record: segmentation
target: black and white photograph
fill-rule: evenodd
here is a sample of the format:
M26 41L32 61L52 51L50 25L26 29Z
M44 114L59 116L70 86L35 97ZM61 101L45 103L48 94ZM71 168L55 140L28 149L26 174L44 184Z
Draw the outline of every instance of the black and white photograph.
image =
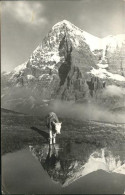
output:
M2 195L8 194L27 194L31 195L60 194L125 194L125 0L43 0L39 1L35 0L9 1L4 0L0 2L1 16L1 181Z

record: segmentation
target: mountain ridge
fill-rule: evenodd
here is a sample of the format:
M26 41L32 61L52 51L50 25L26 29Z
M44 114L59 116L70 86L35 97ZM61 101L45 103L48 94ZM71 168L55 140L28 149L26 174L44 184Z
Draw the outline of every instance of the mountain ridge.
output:
M6 102L7 96L15 96L9 91L7 94L6 89L11 88L15 88L16 91L22 90L24 87L32 97L36 99L33 94L37 94L42 99L60 99L68 101L81 101L85 102L96 97L96 99L100 99L103 95L101 91L105 88L106 85L115 85L119 87L125 86L125 78L124 74L125 70L125 62L124 58L125 44L125 35L109 36L106 38L101 39L90 34L80 29L71 23L65 20L55 24L39 45L33 52L27 61L21 65L17 66L12 72L2 74L2 82L3 88L2 92L3 101L1 102ZM108 45L105 45L105 42L108 43ZM30 107L34 107L33 105Z
M93 47L95 47L95 49L104 49L105 45L105 41L106 39L106 43L108 39L110 42L110 38L113 39L113 38L117 39L118 37L118 41L122 40L123 39L124 41L125 37L125 34L109 35L102 38L100 38L89 33L85 31L84 31L77 27L73 24L70 22L66 20L64 20L62 21L57 23L51 28L54 29L54 27L61 25L68 24L75 26L75 28L79 29L85 38L89 45L92 40L93 39L91 38L96 39L96 46L95 46L92 44ZM5 74L9 74L9 73L14 71L17 67L22 65L25 63L21 64L16 67L11 71L10 72L2 71L7 73ZM39 46L32 52L34 53L38 50ZM100 45L98 48L97 44L98 45L98 41ZM30 57L32 55L31 53ZM92 48L91 51L93 50ZM102 42L104 43L101 43Z

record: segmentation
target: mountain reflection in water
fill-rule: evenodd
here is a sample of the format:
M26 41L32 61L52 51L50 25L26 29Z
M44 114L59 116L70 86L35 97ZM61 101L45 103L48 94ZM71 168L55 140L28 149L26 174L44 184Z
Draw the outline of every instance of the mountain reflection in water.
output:
M94 171L96 171L101 169L108 172L114 172L118 173L125 174L125 156L124 147L121 143L120 147L120 151L115 148L101 148L99 149L95 146L91 144L85 143L80 144L73 142L64 142L62 143L49 146L48 144L32 146L29 146L30 150L31 151L33 156L39 160L42 166L47 172L52 180L61 183L63 187L67 186L81 177L86 175Z

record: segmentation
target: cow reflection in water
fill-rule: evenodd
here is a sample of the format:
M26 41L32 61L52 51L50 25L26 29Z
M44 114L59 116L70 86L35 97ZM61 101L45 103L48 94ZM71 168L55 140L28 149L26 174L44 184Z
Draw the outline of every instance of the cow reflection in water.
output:
M70 150L70 145L69 143L64 146L61 145L63 144L45 144L40 146L38 145L34 147L32 145L30 148L31 151L33 156L37 158L40 162L42 166L47 172L49 174L50 178L57 182L59 182L62 184L64 183L67 177L68 169L68 167L70 167L72 160L71 158L69 161L68 157L71 151ZM70 169L71 171L71 168Z
M78 146L80 147L78 151L78 147L77 149L75 142L74 144L69 141L67 142L62 142L59 144L46 144L39 146L38 145L30 149L32 153L40 162L42 166L47 172L52 180L58 182L59 182L62 184L64 184L66 180L70 175L69 173L72 173L73 170L79 169L79 163L77 166L77 160L75 160L80 158L81 161L81 153L82 155L81 149L82 147ZM80 153L78 152L80 149ZM75 147L75 151L74 150ZM75 146L74 145L75 143Z
M59 170L61 168L60 161L58 153L59 153L59 145L57 144L53 145L49 145L49 151L44 164L43 163L44 170L45 168L48 172L50 168L50 170L56 169L54 170Z
M55 144L51 145L50 143L48 150L49 148L48 153L45 160L41 160L41 163L43 167L47 172L52 180L57 182L61 182L59 183L64 184L66 180L68 175L67 175L69 171L71 171L74 167L74 165L72 166L73 159L72 158L70 155L71 150L70 149L70 141L69 143L61 144Z

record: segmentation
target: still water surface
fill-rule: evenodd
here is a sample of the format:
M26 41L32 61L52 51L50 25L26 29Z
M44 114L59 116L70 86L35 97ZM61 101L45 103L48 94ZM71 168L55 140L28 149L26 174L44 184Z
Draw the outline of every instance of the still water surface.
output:
M96 149L95 146L83 143L84 144L80 144L71 142L63 143L62 144L49 147L49 145L47 144L33 146L29 146L28 148L12 153L7 154L2 157L2 183L7 192L11 194L21 194L32 193L51 194L67 193L72 194L76 193L89 194L123 194L125 187L125 166L124 146L120 145L120 149L112 148L104 148Z

